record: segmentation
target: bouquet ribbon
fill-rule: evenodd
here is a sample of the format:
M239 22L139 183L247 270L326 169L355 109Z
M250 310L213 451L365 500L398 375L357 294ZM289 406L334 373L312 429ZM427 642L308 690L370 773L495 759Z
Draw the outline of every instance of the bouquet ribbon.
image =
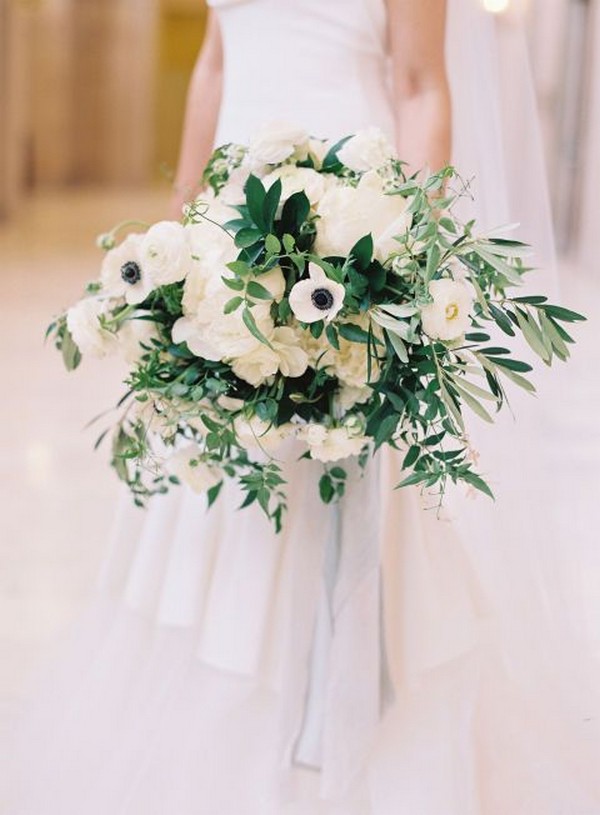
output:
M290 725L286 755L287 764L313 768L321 771L321 793L324 798L342 797L364 764L383 712L394 697L384 642L382 619L382 588L380 558L380 524L381 516L378 461L370 461L363 476L355 460L350 464L346 494L340 503L332 506L330 530L323 555L321 588L310 647L299 656L295 674L305 680L289 698L293 709L286 718Z

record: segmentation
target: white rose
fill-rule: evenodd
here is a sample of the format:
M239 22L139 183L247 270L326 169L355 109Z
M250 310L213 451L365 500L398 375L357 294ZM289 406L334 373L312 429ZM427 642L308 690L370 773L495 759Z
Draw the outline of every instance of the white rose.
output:
M445 341L455 340L462 336L471 324L471 310L473 302L473 297L469 288L465 283L447 279L433 280L429 285L429 293L433 299L432 303L425 306L421 311L421 318L423 330L430 338Z
M173 283L183 280L191 269L192 255L188 238L188 230L177 221L162 221L151 226L142 239L140 250L142 265L156 287Z
M141 256L141 246L144 235L136 233L131 233L119 245L107 252L103 260L100 277L103 291L111 297L116 298L124 297L129 304L136 304L145 300L153 287L152 279L142 261Z
M183 483L187 485L195 492L199 493L204 492L216 485L223 479L223 472L215 465L201 461L201 450L197 444L191 444L172 454L165 463L166 471L175 476Z
M395 155L394 149L387 137L379 128L371 127L357 133L346 142L338 152L338 158L348 168L356 172L366 172L370 170L376 170L383 166L387 161Z
M292 124L284 122L272 122L261 129L250 143L249 158L252 166L258 166L267 164L279 164L292 156L296 152L308 149L309 136L306 131Z
M334 462L355 455L359 455L364 446L368 441L367 437L356 435L346 427L340 427L329 429L319 425L309 425L301 429L300 436L307 442L312 458L325 463ZM316 426L318 431L313 430Z
M401 234L410 228L412 217L408 210L407 200L398 195L389 195L384 192L382 180L376 173L365 173L356 188L344 185L330 186L326 191L317 208L318 215L315 251L322 256L347 256L358 240L368 234L373 236L375 257L382 262L386 261L392 253L399 248L398 242L394 240L394 236Z
M299 167L291 164L276 168L262 180L267 190L279 179L282 184L282 190L281 201L284 202L295 193L304 191L311 205L314 206L324 194L326 187L326 180L324 176L313 169L306 167Z
M67 311L66 319L67 327L74 341L83 356L88 355L100 358L117 351L118 346L118 338L116 334L101 327L100 316L110 316L111 301L101 297L88 297L78 302Z
M299 321L306 323L312 323L321 320L330 321L336 316L343 306L345 295L345 287L341 284L329 279L321 267L314 263L309 263L309 277L299 281L292 287L289 297L289 304L292 311Z
M134 316L124 321L118 332L118 338L121 351L126 361L131 364L135 364L146 351L143 345L151 347L151 340L158 337L158 335L155 324L151 321L146 319L139 319Z

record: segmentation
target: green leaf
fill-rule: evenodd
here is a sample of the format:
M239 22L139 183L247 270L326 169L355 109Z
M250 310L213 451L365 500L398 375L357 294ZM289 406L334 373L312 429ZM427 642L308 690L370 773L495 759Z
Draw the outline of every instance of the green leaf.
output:
M532 394L536 392L536 389L532 382L514 371L504 368L497 369L500 374L506 377L514 383L528 392Z
M236 296L227 301L224 306L223 310L224 314L229 314L237 310L244 300L244 298L240 296Z
M334 466L330 471L330 475L338 480L342 480L346 479L347 475L346 471L342 468L338 466Z
M284 204L281 219L281 227L283 231L292 234L297 234L308 217L310 210L310 201L304 192L301 191L289 197Z
M255 280L252 280L247 283L246 290L247 294L253 298L257 299L268 300L273 300L273 295L264 286Z
M61 351L65 367L69 371L75 370L79 365L82 358L81 353L65 323L61 339Z
M337 325L340 336L349 341L367 344L369 341L369 333L359 326L353 323L341 323Z
M408 363L409 358L406 346L404 342L398 334L388 328L386 332L389 340L397 356L404 364Z
M493 419L480 402L475 398L464 388L458 385L455 378L453 378L453 385L459 393L461 397L474 413L488 423L493 423Z
M509 358L495 358L494 361L497 365L516 372L525 373L529 372L533 370L532 366L527 363Z
M481 398L485 400L496 402L497 398L490 392L476 385L465 378L451 374L449 375L452 380L459 388L463 388L468 391L475 397Z
M337 172L342 169L343 165L338 158L338 152L343 146L352 136L348 136L341 139L330 148L323 160L322 167L322 172Z
M550 361L552 354L546 345L542 333L532 317L519 309L516 309L516 316L519 326L527 342L534 352L544 361Z
M279 240L276 236L272 234L268 234L265 239L265 247L267 251L270 255L278 255L281 251L281 244Z
M586 317L578 313L560 306L550 305L541 306L547 315L561 321L568 322L587 321Z
M295 241L293 236L288 233L285 233L282 238L283 246L285 250L288 254L294 251L295 245Z
M253 316L250 309L247 306L242 313L242 318L244 323L252 335L263 344L272 349L271 345L267 338L262 333L259 329Z
M280 179L277 179L270 187L266 194L263 206L264 223L268 231L272 230L274 221L280 201L282 192L282 183ZM273 253L278 253L278 249Z
M236 276L246 276L250 272L250 268L249 264L243 261L237 260L231 262L227 264L227 268L231 270ZM243 282L240 287L243 288ZM226 278L223 278L225 281L226 283Z
M223 479L220 482L213 486L208 489L207 493L208 505L208 509L212 506L216 500L223 486Z
M235 237L235 245L239 248L247 248L252 246L260 240L262 236L262 232L258 229L252 228L246 228L240 230Z
M332 483L331 479L328 473L326 473L320 478L319 483L319 493L322 501L327 504L331 503L333 499L335 494L335 490Z
M411 474L393 488L398 489L404 487L418 485L423 483L429 479L429 473L414 472Z
M334 325L330 323L325 326L325 333L327 338L329 342L335 350L340 350L339 340L338 337L338 333Z
M368 234L357 241L350 251L349 255L353 260L353 265L360 271L366 271L372 260L374 245L372 235Z
M243 281L239 279L235 278L227 278L223 276L221 279L225 285L229 288L234 291L242 291L245 285Z
M268 232L270 228L265 218L264 212L264 208L266 197L266 190L261 180L255 176L251 174L248 178L245 185L246 200L250 216L256 225L262 233Z
M478 475L470 470L468 470L461 474L461 479L468 483L494 500L496 499L492 491L486 482Z
M489 304L489 309L493 318L496 323L504 333L510 336L516 336L510 320L506 313L492 303Z
M415 464L419 457L421 451L419 445L412 445L409 449L404 459L402 466L405 469L411 467Z

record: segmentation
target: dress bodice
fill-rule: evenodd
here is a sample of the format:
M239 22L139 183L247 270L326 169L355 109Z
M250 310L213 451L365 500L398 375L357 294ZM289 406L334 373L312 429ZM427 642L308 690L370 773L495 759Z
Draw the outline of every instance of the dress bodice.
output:
M377 125L393 136L393 121L388 90L388 61L386 47L386 15L384 0L238 0L212 0L211 4L218 13L224 48L224 89L217 141L246 141L258 127L271 120L285 119L303 126L316 136L337 137L370 125Z

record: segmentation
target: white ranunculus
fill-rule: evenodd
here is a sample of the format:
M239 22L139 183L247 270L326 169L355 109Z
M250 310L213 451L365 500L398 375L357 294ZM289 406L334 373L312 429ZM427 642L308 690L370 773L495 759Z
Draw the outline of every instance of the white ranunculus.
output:
M78 302L67 311L66 319L67 327L74 341L83 356L88 355L100 358L115 352L118 347L118 335L101 327L100 316L110 316L111 302L105 298L99 297L87 297Z
M468 286L464 283L445 278L432 281L429 285L429 293L434 301L421 309L421 319L423 330L430 338L445 341L455 340L462 336L471 324L471 312L473 301L473 296Z
M278 164L289 158L299 150L308 149L309 135L305 130L287 122L271 122L261 129L250 143L249 152L249 158L251 166L269 165Z
M371 127L357 133L346 142L337 154L340 161L347 167L356 172L365 172L378 169L395 156L395 150L385 134L379 128Z
M352 429L346 427L326 428L321 425L309 425L300 428L298 436L307 443L312 458L325 463L337 461L352 456L359 455L364 446L368 441L367 437L355 434Z
M230 206L240 205L246 202L244 187L250 173L250 168L246 165L242 165L232 170L226 183L221 189L219 193L219 200Z
M357 187L343 185L329 186L318 205L317 210L318 216L315 250L321 257L334 256L347 256L359 239L369 234L373 236L375 257L382 262L386 261L399 245L394 236L404 233L411 225L412 217L408 211L408 201L399 195L391 195L384 192L382 179L375 172L369 172L362 177Z
M276 426L259 418L255 415L249 418L239 414L234 421L234 429L239 445L247 450L261 450L268 453L274 452L287 437L295 433L295 427L289 423L281 426Z
M175 476L183 483L190 487L194 492L201 493L217 485L223 478L223 472L215 465L202 461L200 448L197 444L193 443L178 450L167 459L165 466L167 472Z
M114 298L124 297L129 304L136 304L144 301L154 286L150 274L142 262L141 255L141 245L144 235L137 233L131 233L119 245L107 252L103 260L100 277L103 292Z
M140 253L143 266L155 287L174 283L184 279L190 270L192 263L192 254L190 246L188 230L177 221L161 221L151 226L143 237L140 248Z
M299 321L306 323L312 323L323 319L329 323L338 313L343 305L345 294L345 289L343 285L329 279L321 268L317 264L309 263L309 277L296 283L291 289L289 297L290 308Z
M134 316L123 322L119 330L118 335L119 343L121 352L128 363L135 364L146 351L142 344L151 348L151 340L158 337L156 326L152 321L144 319L139 319Z
M298 167L292 164L288 164L277 168L267 175L262 181L267 190L279 179L282 184L282 190L281 201L284 202L295 193L304 191L311 205L316 205L326 190L326 181L325 176L308 167Z

